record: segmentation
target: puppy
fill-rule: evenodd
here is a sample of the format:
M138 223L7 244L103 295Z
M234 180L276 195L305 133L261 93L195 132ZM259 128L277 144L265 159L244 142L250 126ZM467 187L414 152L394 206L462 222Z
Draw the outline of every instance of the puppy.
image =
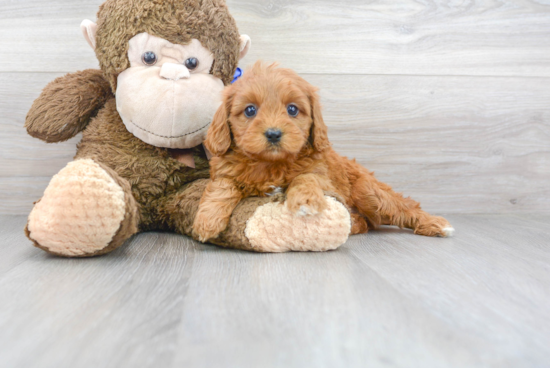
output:
M223 103L216 113L204 144L215 157L211 160L211 181L204 192L193 226L194 233L203 242L216 237L226 228L233 210L242 199L251 196L267 196L281 189L286 191L286 205L291 212L304 215L316 215L328 206L323 192L337 193L344 200L351 212L352 224L351 234L363 233L380 225L391 225L413 229L417 235L450 237L454 230L445 218L432 216L421 210L419 203L394 192L391 187L376 180L373 174L355 162L339 155L333 150L327 136L327 128L323 120L317 89L289 69L278 68L277 65L265 66L259 61L238 81L224 91Z

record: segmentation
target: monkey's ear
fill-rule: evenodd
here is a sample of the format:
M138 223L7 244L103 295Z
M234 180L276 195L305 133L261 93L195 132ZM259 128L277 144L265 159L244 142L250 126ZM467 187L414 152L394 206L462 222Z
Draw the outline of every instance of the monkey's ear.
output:
M328 129L325 123L322 115L321 108L320 99L316 91L312 91L310 99L311 103L312 111L312 118L313 122L311 130L310 138L313 146L316 151L321 152L326 150L330 148L331 144L328 138Z
M89 45L95 50L96 46L96 38L97 28L98 28L97 24L89 20L84 20L81 24L81 29L84 36Z
M220 156L226 153L229 149L231 145L231 134L228 120L229 116L230 106L229 100L226 96L224 100L216 112L211 125L208 131L206 139L204 143L205 147L215 156Z
M251 45L251 38L247 35L241 35L240 40L240 54L239 59L243 59L246 56L250 49Z

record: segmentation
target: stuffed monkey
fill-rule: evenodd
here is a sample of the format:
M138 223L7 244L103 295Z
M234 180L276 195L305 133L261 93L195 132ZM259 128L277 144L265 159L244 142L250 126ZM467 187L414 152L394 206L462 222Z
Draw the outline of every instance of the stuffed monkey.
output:
M223 0L108 0L100 7L97 24L86 20L81 27L87 41L95 51L101 70L85 70L56 79L45 88L28 113L25 125L30 135L47 142L62 142L82 132L75 159L53 177L42 198L35 205L29 216L26 233L36 246L55 255L70 257L90 257L108 253L139 232L156 230L171 231L190 236L199 201L209 178L209 154L202 144L214 114L221 102L221 91L232 81L239 60L245 56L250 46L250 38L241 35ZM328 196L330 207L320 215L302 217L291 214L284 206L284 198L280 195L268 198L251 198L242 202L234 212L227 230L211 242L221 246L263 252L334 250L347 240L351 224L349 212L334 196Z

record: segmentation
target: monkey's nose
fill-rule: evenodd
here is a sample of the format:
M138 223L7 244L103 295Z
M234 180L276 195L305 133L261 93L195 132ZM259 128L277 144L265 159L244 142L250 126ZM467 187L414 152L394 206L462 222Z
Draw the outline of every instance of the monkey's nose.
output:
M265 133L265 135L268 141L273 144L279 143L281 139L283 134L281 130L277 129L268 129Z
M190 73L188 69L183 65L172 63L164 63L161 68L160 75L164 79L176 81L182 79L186 79L190 77Z

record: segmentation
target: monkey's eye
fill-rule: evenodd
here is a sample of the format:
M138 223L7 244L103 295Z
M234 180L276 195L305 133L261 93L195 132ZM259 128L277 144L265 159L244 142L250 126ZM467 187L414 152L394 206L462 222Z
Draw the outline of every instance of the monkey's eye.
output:
M185 65L189 70L193 70L197 68L199 64L199 62L197 58L191 57L193 58L190 58L185 61Z
M145 52L142 56L142 60L144 64L151 66L157 63L157 57L155 53L153 52Z
M252 118L256 116L257 114L257 107L254 105L250 105L245 108L244 113L247 118Z
M291 104L287 106L287 110L288 114L292 117L297 117L299 113L299 110L297 106L293 104Z

